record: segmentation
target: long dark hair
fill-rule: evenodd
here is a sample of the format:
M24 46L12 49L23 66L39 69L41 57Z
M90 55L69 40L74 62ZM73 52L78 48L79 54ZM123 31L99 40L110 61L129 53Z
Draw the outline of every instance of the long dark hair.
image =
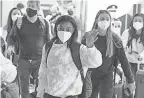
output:
M60 23L64 21L66 21L72 23L72 24L74 28L74 32L73 32L71 37L67 42L68 49L70 47L73 42L75 42L78 36L78 31L76 22L72 17L67 15L62 15L64 16L60 16L56 21L54 29L55 35L56 33L55 39L59 39L57 33L57 28Z
M110 57L113 56L113 36L112 38L113 32L111 31L111 27L110 25L107 30L106 36L107 40L107 44L106 57ZM97 14L93 25L92 29L98 29L98 19L100 15L100 14L105 13L109 15L111 20L111 17L108 11L106 10L100 10ZM109 24L111 25L111 23Z
M136 39L140 38L140 43L141 41L144 46L144 14L140 13L138 13L134 15L132 20L130 24L129 32L129 36L127 45L128 47L132 45L132 40L135 38ZM139 16L143 18L143 27L141 33L142 34L138 36L136 33L136 31L134 27L133 26L133 21L135 17L136 17Z
M18 8L12 8L9 13L7 23L7 33L9 34L12 28L13 24L12 18L11 15L13 11L17 9Z

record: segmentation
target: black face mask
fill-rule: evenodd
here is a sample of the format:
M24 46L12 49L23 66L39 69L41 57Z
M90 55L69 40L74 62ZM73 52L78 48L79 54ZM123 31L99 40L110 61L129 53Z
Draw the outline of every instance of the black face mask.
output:
M73 11L72 10L68 10L68 14L71 15L73 15Z
M26 11L28 16L31 17L35 16L37 14L37 10L34 10L30 8L27 8Z

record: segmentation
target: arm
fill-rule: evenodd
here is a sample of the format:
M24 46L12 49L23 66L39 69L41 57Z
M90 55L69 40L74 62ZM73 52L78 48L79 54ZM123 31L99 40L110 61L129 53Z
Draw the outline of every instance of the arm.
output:
M16 25L17 21L16 21L13 26L10 33L8 34L7 41L8 46L14 46L15 44L15 39L18 32L18 29Z
M48 26L46 26L50 29L48 29L49 35L50 40L53 38L51 25L49 21L50 20L47 20Z
M43 94L44 96L45 87L48 87L46 86L47 84L46 85L47 81L46 70L47 72L46 64L46 60L45 56L46 58L45 46L45 44L43 48L42 58L39 70L39 76L38 80L39 78L39 83L37 89L37 97L41 97L42 98Z
M99 67L102 63L102 56L99 50L96 50L98 49L94 46L91 48L86 47L88 46L81 45L80 50L80 58L83 66L85 67L94 68Z
M1 81L5 83L10 83L14 81L17 75L17 71L16 68L9 59L4 58L2 62L3 63L1 67Z
M129 32L129 30L128 29L124 31L121 38L122 39L124 48L126 48L128 40Z
M125 52L123 48L123 47L119 48L116 48L116 53L118 58L120 62L125 75L128 80L128 83L133 83L134 81L133 75L132 74L131 67L125 54Z
M45 21L45 25L46 31L45 32L46 36L46 40L49 41L51 38L51 30L50 23L48 21L44 20Z

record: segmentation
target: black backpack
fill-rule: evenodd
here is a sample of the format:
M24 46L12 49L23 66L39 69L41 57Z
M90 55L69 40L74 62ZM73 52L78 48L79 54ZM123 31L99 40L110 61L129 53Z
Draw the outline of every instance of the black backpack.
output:
M92 72L89 68L86 74L86 77L84 77L84 74L82 64L80 58L80 48L81 44L77 42L73 42L70 47L70 51L71 51L72 58L78 70L80 71L81 77L83 84L82 92L79 96L79 98L87 98L91 96L92 90L91 76L91 72ZM46 56L46 60L48 57L48 55L50 50L52 46L54 41L56 40L54 39L51 40L51 41L45 44ZM47 62L46 63L47 65Z

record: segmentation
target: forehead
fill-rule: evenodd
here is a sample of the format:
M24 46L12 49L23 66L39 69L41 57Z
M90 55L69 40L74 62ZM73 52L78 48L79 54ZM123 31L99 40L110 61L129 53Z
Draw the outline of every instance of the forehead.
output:
M62 21L64 22L60 22L59 26L66 27L73 27L72 23L68 21Z
M142 20L144 19L140 16L136 16L135 18L134 16L134 20L139 19L137 20Z
M12 12L12 14L19 14L20 12L18 9L14 9Z
M36 7L37 3L36 1L29 1L28 0L27 5L35 5Z
M110 16L106 13L101 13L99 16L99 18L110 18Z

